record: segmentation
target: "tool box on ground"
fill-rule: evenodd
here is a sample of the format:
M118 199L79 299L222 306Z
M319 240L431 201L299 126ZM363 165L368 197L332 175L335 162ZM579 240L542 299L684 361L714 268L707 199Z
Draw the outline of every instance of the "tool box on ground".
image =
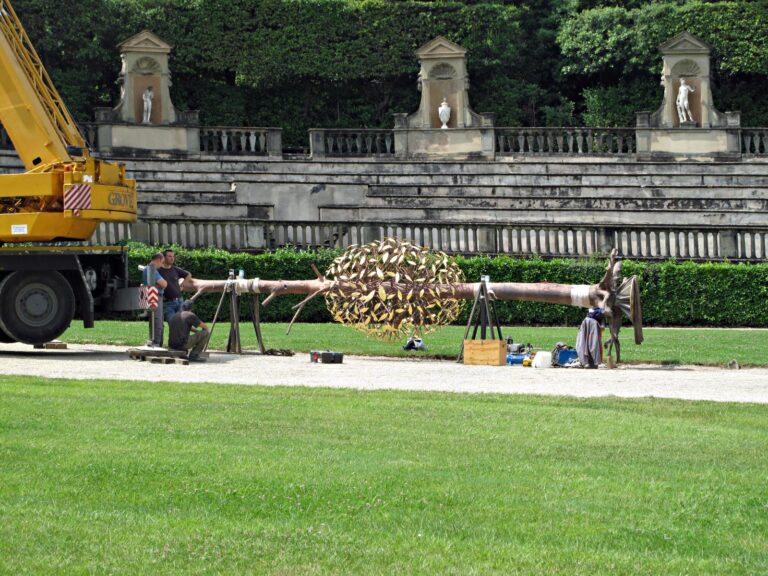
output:
M557 367L566 367L571 365L574 361L578 360L578 352L570 346L560 342L556 344L555 348L552 352L552 366Z
M310 360L312 363L339 364L343 362L343 353L330 351L310 351Z

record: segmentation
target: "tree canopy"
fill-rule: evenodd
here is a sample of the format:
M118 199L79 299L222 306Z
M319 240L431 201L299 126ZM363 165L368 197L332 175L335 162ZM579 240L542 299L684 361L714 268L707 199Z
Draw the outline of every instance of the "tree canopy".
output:
M416 111L419 96L415 89L418 63L413 51L436 35L443 35L467 48L471 105L479 112L495 112L498 125L634 125L634 111L658 107L661 97L657 76L662 62L656 46L685 29L713 46L713 79L715 103L721 110L740 108L745 125L768 125L768 99L759 97L768 89L768 7L765 2L545 0L430 0L82 0L70 4L64 17L59 0L14 0L14 7L70 109L80 121L92 120L94 107L116 104L119 91L116 83L120 65L117 44L144 29L150 29L175 46L171 59L173 101L180 109L199 109L203 124L282 126L287 145L305 146L309 127L392 127L392 113Z

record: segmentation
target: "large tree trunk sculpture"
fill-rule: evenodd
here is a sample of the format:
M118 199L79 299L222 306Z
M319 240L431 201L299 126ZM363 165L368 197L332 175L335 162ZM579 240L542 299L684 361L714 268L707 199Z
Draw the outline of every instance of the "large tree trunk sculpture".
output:
M389 239L379 243L373 243L364 247L355 247L351 257L347 257L347 264L357 261L358 254L371 255L371 263L376 257L375 271L354 273L352 281L346 274L351 268L331 267L335 277L327 278L312 266L317 278L306 280L274 280L258 279L209 280L193 279L184 283L181 289L195 294L193 298L207 292L221 292L233 290L241 294L267 294L261 305L267 306L274 298L283 295L295 294L307 295L305 299L294 307L297 311L292 323L306 303L318 295L325 295L330 308L337 304L357 306L355 314L361 312L372 316L378 327L375 335L396 336L400 327L444 323L446 319L451 320L458 314L458 306L453 309L445 302L475 299L481 283L452 282L447 284L440 280L458 277L439 270L440 263L450 266L448 258L442 253L430 253L435 258L421 261L427 265L417 266L419 262L413 261L413 271L417 268L429 271L430 262L438 262L436 273L434 265L432 277L415 284L405 271L401 277L402 269L379 264L388 242L394 251L406 246L413 251L412 245ZM489 282L487 286L491 298L497 300L520 300L586 307L603 307L610 328L611 345L616 347L618 363L620 359L619 333L622 321L622 314L627 316L634 328L634 339L636 344L643 342L642 317L637 279L633 276L620 284L621 262L616 262L616 250L613 250L603 279L595 285L571 285L548 283L507 283ZM335 319L359 327L364 323L359 317L349 321L350 311L332 309ZM381 316L376 316L376 310L369 311L366 298L371 302L370 308L381 306ZM418 294L421 294L423 302L418 306ZM439 315L447 310L446 318ZM415 289L417 295L410 301ZM374 246L373 254L367 249Z

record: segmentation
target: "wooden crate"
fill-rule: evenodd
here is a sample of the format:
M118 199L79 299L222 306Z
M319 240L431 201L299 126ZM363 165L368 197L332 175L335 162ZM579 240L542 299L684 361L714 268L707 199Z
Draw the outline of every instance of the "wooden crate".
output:
M464 360L464 364L473 365L482 365L503 366L506 362L506 342L503 340L465 340L463 356Z

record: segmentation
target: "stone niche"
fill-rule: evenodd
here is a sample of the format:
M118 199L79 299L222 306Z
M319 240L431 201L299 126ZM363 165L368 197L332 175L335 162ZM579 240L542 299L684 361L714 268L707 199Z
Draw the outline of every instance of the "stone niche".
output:
M493 114L477 114L470 108L468 95L469 81L466 65L466 49L440 35L415 51L421 65L417 81L417 88L421 93L420 108L413 114L395 114L395 136L397 155L401 157L427 157L431 156L465 158L471 157L490 158L494 157ZM446 129L442 129L438 111L444 98L451 110Z
M719 112L714 106L711 89L710 74L710 64L711 46L687 32L682 32L658 47L663 59L661 82L664 92L662 104L655 112L638 112L636 127L638 156L643 157L726 157L739 155L739 138L740 116L738 112ZM693 121L681 122L677 107L677 98L683 78L694 90L688 94L688 104Z
M199 152L199 136L197 112L180 112L175 109L170 96L171 76L169 66L169 55L173 47L151 31L145 30L118 45L122 64L118 83L120 87L120 102L113 108L96 108L99 150L105 152L124 151L128 152L147 151L184 153ZM148 122L144 122L144 103L143 96L148 87L152 89L152 99Z

